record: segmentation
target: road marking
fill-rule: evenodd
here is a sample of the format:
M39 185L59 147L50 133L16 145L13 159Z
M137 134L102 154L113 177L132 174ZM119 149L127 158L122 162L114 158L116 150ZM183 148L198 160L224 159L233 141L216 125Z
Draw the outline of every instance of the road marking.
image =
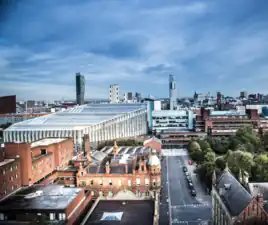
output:
M188 222L186 221L180 221L176 219L175 218L172 222L172 224L188 224Z
M171 205L170 191L169 180L169 174L168 170L169 172L168 167L168 157L166 157L167 172L167 181L168 191L169 203L168 201L169 207L169 220L171 224L172 222L172 217L171 212L172 214Z

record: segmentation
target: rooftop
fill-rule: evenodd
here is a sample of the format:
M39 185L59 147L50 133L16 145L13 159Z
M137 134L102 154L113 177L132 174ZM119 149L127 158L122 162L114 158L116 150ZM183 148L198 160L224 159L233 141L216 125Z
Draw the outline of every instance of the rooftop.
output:
M0 167L4 166L10 163L15 161L15 159L4 159L4 160L0 162Z
M139 225L143 224L149 225L153 224L154 212L154 202L151 200L132 200L128 201L110 200L101 200L96 207L84 225L103 225L107 224L112 225Z
M228 111L212 111L210 112L210 116L244 116L247 114L244 112L234 110L230 110Z
M14 210L25 211L56 210L65 210L70 203L75 199L78 194L83 189L79 188L75 188L65 187L62 185L57 185L53 184L51 185L45 185L47 186L39 185L34 185L27 188L21 190L13 194L1 202L0 207L0 212L10 211Z
M98 124L105 121L113 119L123 114L133 112L138 110L147 108L147 104L89 104L87 105L77 106L66 110L39 117L33 119L27 120L11 125L6 131L21 130L29 130L27 129L36 130L53 130L54 128L61 129L79 129L93 125Z
M68 139L66 138L47 138L31 143L31 148L34 148L40 146L48 146L50 145L59 143L64 141Z
M249 202L253 197L252 196L236 179L229 171L224 171L218 180L215 187L224 203L227 208L232 216L237 216L248 206Z

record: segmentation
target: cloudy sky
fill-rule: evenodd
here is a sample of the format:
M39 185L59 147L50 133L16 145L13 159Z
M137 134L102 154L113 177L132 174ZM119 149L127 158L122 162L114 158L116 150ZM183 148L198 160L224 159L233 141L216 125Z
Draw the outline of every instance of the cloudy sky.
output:
M268 93L268 0L262 0L113 0L20 0L8 5L4 4L0 5L0 95L16 94L19 99L75 99L75 73L80 72L86 76L86 98L108 98L109 84L119 83L122 95L125 91L141 92L143 96L152 95L158 97L168 97L168 77L170 73L176 76L179 96L192 96L194 91L215 93L219 90L228 95L237 95L242 90L253 92ZM0 2L12 2L4 0Z

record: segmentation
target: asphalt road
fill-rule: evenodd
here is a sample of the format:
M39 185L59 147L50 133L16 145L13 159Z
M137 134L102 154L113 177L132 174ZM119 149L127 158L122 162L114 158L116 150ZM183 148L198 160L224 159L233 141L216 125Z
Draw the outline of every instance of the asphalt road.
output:
M179 156L166 156L162 162L162 181L163 187L161 195L160 206L160 215L159 224L187 224L192 225L203 224L201 225L207 224L207 221L211 219L211 197L205 194L204 190L196 176L193 172L194 166L188 165L188 156L183 155ZM186 178L182 166L187 166L189 173L192 178L193 184L195 189L197 193L197 197L191 196ZM171 223L167 222L167 218L173 222ZM167 202L167 198L170 200ZM168 213L165 211L171 211Z

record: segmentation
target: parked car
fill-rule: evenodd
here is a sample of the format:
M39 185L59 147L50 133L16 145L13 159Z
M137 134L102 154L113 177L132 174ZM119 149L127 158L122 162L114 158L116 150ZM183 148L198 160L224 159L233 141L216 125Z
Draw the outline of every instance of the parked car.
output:
M191 195L194 197L196 197L196 191L195 190L191 190Z
M188 171L186 166L184 166L183 169L184 172L187 172Z
M187 172L185 172L185 175L188 176L190 174Z
M192 165L193 161L192 163L192 160L188 160L188 164L191 165Z
M189 189L193 189L193 185L190 181L188 184Z

